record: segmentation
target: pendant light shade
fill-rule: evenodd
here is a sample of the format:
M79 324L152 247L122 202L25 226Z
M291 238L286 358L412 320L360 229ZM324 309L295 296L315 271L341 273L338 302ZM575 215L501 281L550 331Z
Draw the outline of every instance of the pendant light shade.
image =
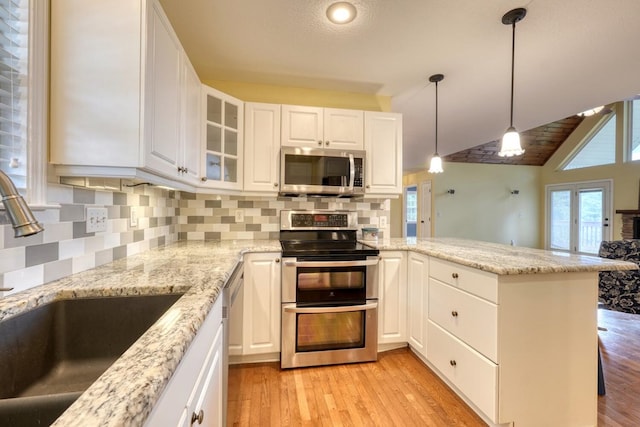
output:
M435 148L435 152L431 159L430 164L429 173L443 173L442 160L438 153L438 83L444 79L444 75L440 74L434 74L429 79L430 82L435 83Z
M502 18L502 22L503 24L512 26L512 50L511 73L511 87L510 110L510 124L503 137L498 155L502 157L509 157L521 155L524 151L521 146L519 134L513 125L514 88L514 73L515 51L515 33L516 23L522 20L526 15L526 9L522 8L517 8L506 13Z

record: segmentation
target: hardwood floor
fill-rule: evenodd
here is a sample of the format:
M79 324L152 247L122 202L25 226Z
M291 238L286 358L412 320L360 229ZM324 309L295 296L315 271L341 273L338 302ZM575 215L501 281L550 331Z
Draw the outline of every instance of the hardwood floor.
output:
M606 395L598 397L598 426L619 427L640 426L640 315L629 314L606 310L599 310L598 326L608 330L598 332L605 380Z
M231 366L229 372L228 426L484 426L484 422L431 371L406 348L380 354L378 362L287 370L281 371L278 363L268 363ZM640 316L603 310L599 310L599 325L608 329L599 332L607 395L598 397L598 425L616 427L640 426Z

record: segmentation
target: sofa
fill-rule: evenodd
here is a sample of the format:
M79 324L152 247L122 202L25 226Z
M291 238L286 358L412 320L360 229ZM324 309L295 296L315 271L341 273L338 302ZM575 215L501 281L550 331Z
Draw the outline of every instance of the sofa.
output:
M625 271L604 271L599 273L599 300L607 309L636 314L640 314L640 270L629 270ZM636 264L640 267L640 240L629 240L602 241L599 250L599 256L603 258L616 259L632 262Z

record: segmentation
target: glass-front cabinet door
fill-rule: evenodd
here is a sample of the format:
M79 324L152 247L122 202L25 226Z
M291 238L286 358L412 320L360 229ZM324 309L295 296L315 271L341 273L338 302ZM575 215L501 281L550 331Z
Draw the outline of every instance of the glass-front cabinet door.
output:
M242 181L243 123L243 102L235 98L207 86L203 86L204 141L203 158L203 168L202 185L213 188L242 189Z

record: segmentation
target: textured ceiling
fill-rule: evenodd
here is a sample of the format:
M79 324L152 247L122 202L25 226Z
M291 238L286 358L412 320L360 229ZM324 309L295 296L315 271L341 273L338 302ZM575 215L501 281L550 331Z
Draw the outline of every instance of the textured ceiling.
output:
M511 27L501 24L501 15L515 7L527 7L527 17L517 25L514 126L522 132L559 120L595 106L619 101L640 93L640 55L636 54L640 31L640 0L528 0L524 2L509 0L463 0L449 1L427 0L353 0L359 14L352 24L341 26L327 22L325 11L331 0L160 0L201 79L234 81L386 95L391 96L393 110L404 114L404 170L423 169L434 150L434 85L428 85L428 77L438 72L446 76L439 86L439 152L444 156L499 139L509 123Z

